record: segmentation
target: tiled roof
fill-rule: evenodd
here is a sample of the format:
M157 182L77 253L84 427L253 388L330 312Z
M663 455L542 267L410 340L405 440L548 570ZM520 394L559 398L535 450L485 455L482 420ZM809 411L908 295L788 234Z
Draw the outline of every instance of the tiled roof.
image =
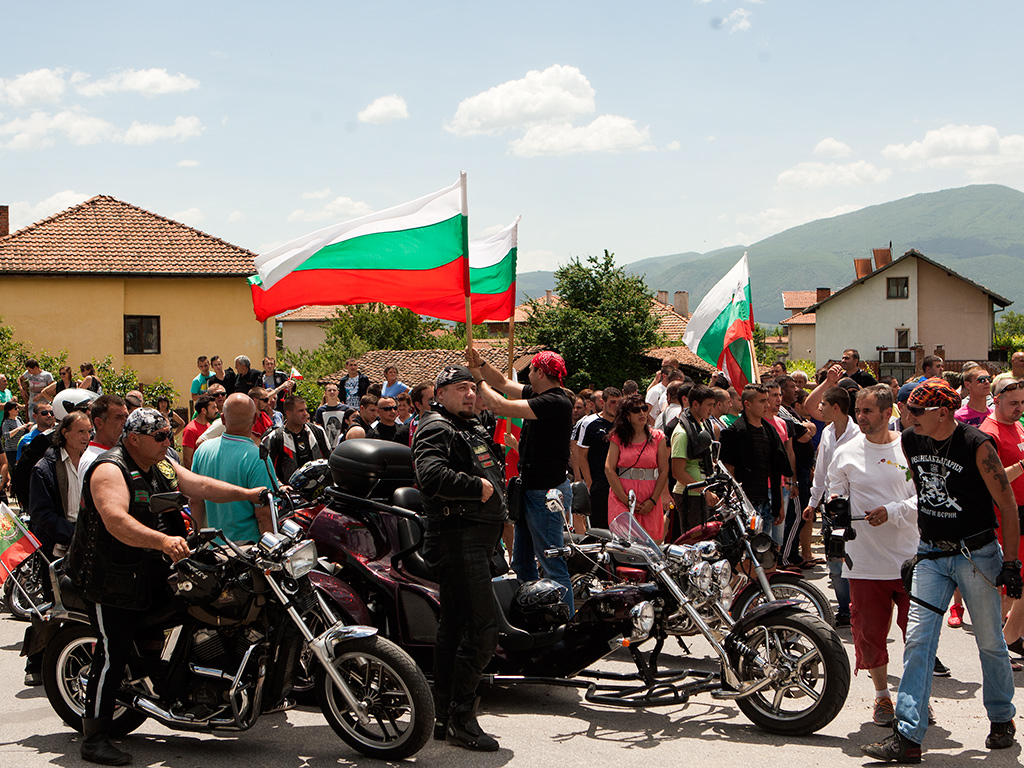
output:
M400 380L411 386L424 381L433 382L443 367L454 364L465 365L464 350L433 349L435 350L377 350L368 352L357 359L359 370L370 378L371 382L384 382L384 367L394 365L398 367ZM487 362L503 372L508 369L508 358L507 341L501 340L505 343L474 343L477 349ZM515 346L513 367L520 372L526 368L533 356L545 348L541 346ZM342 371L318 379L318 384L337 383L346 376L346 371Z
M284 322L294 321L311 322L326 322L334 318L336 311L343 307L340 305L333 305L331 306L305 306L289 311L277 316L277 321Z
M816 290L796 290L782 292L784 309L789 310L802 310L814 304L817 300L817 294Z
M685 345L662 347L649 349L643 354L648 358L657 360L659 362L666 357L676 357L680 362L681 366L684 370L688 368L710 374L715 372L716 368L698 357ZM758 372L760 376L770 370L770 366L758 364Z
M780 325L808 324L812 325L816 323L815 317L815 313L801 314L798 313L780 322Z
M105 195L100 195L26 227L0 239L0 274L49 274L225 276L245 277L254 273L254 253L173 220Z

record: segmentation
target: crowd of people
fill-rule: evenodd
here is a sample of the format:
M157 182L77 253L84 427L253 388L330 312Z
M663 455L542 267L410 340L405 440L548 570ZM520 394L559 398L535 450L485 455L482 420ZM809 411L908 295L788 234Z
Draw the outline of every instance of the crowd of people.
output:
M259 372L241 355L226 370L220 356L200 356L190 390L192 418L186 422L164 397L147 406L139 392L105 395L91 365L82 364L78 380L65 365L56 379L31 359L17 381L18 400L0 374L4 442L3 485L13 489L47 555L62 556L85 545L147 548L181 558L183 541L148 531L145 512L119 500L109 514L103 504L142 481L147 493L174 486L191 495L193 515L238 541L252 541L271 528L270 513L256 491L288 480L305 462L326 458L344 440L377 439L409 445L428 520L424 554L441 583L442 613L435 655L438 736L470 749L498 749L475 720L476 686L498 640L488 565L495 546L504 539L515 575L525 582L544 577L558 584L567 619L575 609L566 561L542 553L561 546L566 526L603 528L629 507L639 523L657 542L669 542L711 518L720 500L700 483L714 471L713 450L738 481L779 549L781 566L798 572L827 566L837 605L837 627L851 626L857 669L867 669L875 690L871 722L894 729L892 737L864 747L865 754L887 761L918 762L929 719L931 677L951 673L936 657L941 621L958 628L969 611L982 662L985 707L992 726L986 746L1005 749L1014 743L1013 672L1022 668L1011 656L1024 657L1024 620L1019 553L1024 501L1024 351L1014 354L1010 370L993 378L987 367L969 363L950 385L940 357L926 357L922 374L906 382L872 375L853 348L810 381L780 361L762 381L735 388L719 373L706 383L695 381L668 357L645 392L632 380L578 393L565 388L565 361L553 351L532 358L525 385L505 375L469 346L465 366L448 366L434 380L407 386L394 365L375 383L350 358L340 382L327 384L317 404L294 393L295 381L266 356ZM111 693L89 683L90 714L82 756L108 763L123 756L107 739ZM812 545L815 520L829 548L831 516L821 511L836 499L846 499L857 536L845 542L845 557L818 558ZM93 585L94 625L127 626L126 596L110 601L100 572ZM905 640L904 671L895 701L888 687L887 637L894 613ZM590 498L590 516L567 519L546 500L555 489L572 509L573 481L582 481ZM90 393L78 407L57 414L52 399L69 387ZM498 418L523 420L520 436L503 429L503 445L496 444ZM26 684L39 685L39 658L28 658ZM518 465L505 475L506 450L518 451ZM260 458L259 445L268 448L269 466Z

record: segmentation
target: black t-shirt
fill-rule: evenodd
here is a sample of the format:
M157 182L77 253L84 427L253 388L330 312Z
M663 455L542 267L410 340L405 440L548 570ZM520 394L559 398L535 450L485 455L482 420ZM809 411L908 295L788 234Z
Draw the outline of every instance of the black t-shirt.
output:
M225 370L225 374L223 379L217 377L215 374L207 380L207 388L215 384L219 384L224 387L226 393L231 393L235 392L236 379L236 375L233 369L229 367Z
M857 383L862 388L873 386L878 383L871 373L863 369L859 369L849 376L849 377Z
M766 430L775 428L763 420L761 427L748 426L751 442L753 459L752 466L748 467L748 478L743 484L743 490L752 502L763 502L769 499L769 470L771 459L771 438Z
M572 403L562 388L556 387L539 394L535 393L531 385L526 385L523 390L523 398L527 401L537 419L525 419L520 438L519 472L525 489L534 490L555 488L566 480L569 469L570 439L572 428Z
M996 527L995 506L976 462L978 448L985 442L994 442L991 437L974 427L958 423L954 432L947 440L939 441L917 434L914 427L906 428L901 435L902 446L911 468L918 493L918 525L922 539L933 541L956 541Z
M607 439L607 435L613 427L613 423L600 416L589 423L582 438L581 444L588 449L587 460L593 484L601 486L609 485L605 472L605 462L610 445Z
M396 435L398 431L399 425L395 424L389 426L377 421L376 426L372 427L367 433L367 437L391 441L396 441Z

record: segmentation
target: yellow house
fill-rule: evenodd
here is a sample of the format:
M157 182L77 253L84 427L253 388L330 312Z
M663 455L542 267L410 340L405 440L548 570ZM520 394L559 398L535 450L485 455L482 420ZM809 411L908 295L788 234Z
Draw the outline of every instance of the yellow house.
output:
M131 365L145 384L159 378L173 383L180 403L187 403L198 356L219 354L230 367L236 355L248 355L258 370L268 344L273 345L273 330L255 319L246 278L254 272L254 253L187 226L103 194L10 234L8 206L0 206L0 317L15 330L15 338L36 350L69 350L69 361L76 373L79 363L100 361L109 354L118 368ZM6 371L10 381L22 371Z

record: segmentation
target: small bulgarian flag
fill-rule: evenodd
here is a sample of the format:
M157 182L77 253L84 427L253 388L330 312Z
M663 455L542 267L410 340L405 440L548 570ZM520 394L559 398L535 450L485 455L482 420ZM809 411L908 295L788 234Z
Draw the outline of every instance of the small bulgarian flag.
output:
M739 390L748 383L757 382L756 359L753 348L753 333L754 327L751 308L751 294L747 253L704 297L688 321L682 340L697 356L726 373L732 386Z
M518 475L518 464L519 456L518 451L505 444L505 434L511 434L517 443L519 439L523 422L521 418L501 417L497 421L494 438L495 442L505 450L505 471L506 481Z
M468 294L468 222L466 196L466 178L464 173L454 185L405 204L313 232L255 258L257 274L249 278L255 315L261 322L276 314L305 305L345 305L377 302L407 308L420 314L456 321L465 321L465 299ZM449 312L450 306L458 306L458 313Z
M0 502L0 585L30 555L40 547L38 540L26 529L20 519L10 509L7 505Z
M298 371L299 370L292 365L290 373L290 378L297 380L302 380L303 378L302 374Z

